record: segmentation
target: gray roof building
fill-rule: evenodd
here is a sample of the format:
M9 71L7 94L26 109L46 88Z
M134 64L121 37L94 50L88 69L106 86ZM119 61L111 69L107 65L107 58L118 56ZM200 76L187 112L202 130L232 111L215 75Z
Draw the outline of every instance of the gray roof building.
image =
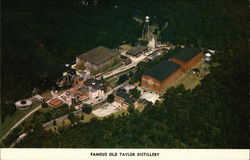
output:
M165 60L167 61L164 61L155 66L146 72L144 75L147 75L156 79L160 81L162 81L164 80L180 68L180 66L174 62L169 61ZM181 49L176 53L169 57L170 58L175 58L182 61L186 63L202 51L198 48L191 47L189 48L185 48Z
M169 76L180 68L181 67L177 64L173 62L169 61L164 61L155 66L151 69L147 71L144 75L147 75L156 79L160 81L163 81L164 80Z
M187 62L193 58L194 57L201 52L201 49L193 47L188 47L190 48L185 48L181 49L176 53L169 57L171 58L175 58L180 60L186 63Z
M92 49L78 56L78 58L82 59L96 65L98 65L105 62L105 61L109 61L107 60L111 59L116 56L119 55L119 52L114 50L112 50L102 46L99 46L99 47Z
M134 47L129 49L126 53L133 56L139 56L142 52L146 50L148 48L146 46L138 45Z
M125 92L127 91L117 91L116 96L117 96L123 99L125 103L130 104L128 105L133 104L137 101L137 100L129 95L129 94Z
M159 56L160 56L160 53L158 51L154 51L154 52L150 54L147 58L150 60L153 60Z

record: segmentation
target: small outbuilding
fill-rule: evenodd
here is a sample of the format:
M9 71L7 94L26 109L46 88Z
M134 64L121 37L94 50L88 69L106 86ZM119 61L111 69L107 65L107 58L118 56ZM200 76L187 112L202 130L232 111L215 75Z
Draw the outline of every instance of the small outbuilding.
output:
M141 54L147 50L147 47L146 46L138 45L134 47L129 49L126 53L127 54L135 57L139 57Z
M157 51L155 51L148 56L147 57L148 60L153 60L159 56L161 55L161 53Z
M127 110L130 105L134 105L137 106L137 100L129 95L126 91L120 90L119 92L118 90L115 96L115 102L120 103L122 105L123 109Z

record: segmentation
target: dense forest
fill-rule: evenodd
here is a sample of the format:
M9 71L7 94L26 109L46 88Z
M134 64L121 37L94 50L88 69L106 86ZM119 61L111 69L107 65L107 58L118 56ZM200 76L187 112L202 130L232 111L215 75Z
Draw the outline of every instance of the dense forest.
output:
M142 31L142 24L133 20L133 16L142 17L148 14L151 18L151 24L156 23L162 26L168 21L168 30L162 30L161 41L167 41L177 44L193 44L200 47L214 49L218 51L213 60L221 65L211 69L211 74L205 77L201 85L191 91L185 91L182 86L170 89L164 96L164 103L148 104L143 112L131 111L129 115L116 118L110 117L100 121L94 118L89 124L79 124L69 128L59 128L59 134L37 128L24 139L17 147L112 147L181 148L249 148L249 138L248 67L248 30L249 26L248 19L248 2L244 0L222 0L218 1L204 0L163 0L101 0L96 4L90 0L88 6L83 6L82 1L76 0L53 1L31 0L8 1L4 0L2 4L2 33L1 40L2 44L1 85L1 120L15 111L12 104L15 100L29 96L34 87L44 90L51 87L61 71L63 64L73 62L75 56L99 45L115 48L122 43L128 43L135 44Z

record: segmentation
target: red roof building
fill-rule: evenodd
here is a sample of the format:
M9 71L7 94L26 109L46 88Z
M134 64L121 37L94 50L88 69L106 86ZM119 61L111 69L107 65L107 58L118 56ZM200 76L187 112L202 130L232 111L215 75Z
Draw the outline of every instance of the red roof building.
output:
M191 68L200 61L202 60L202 55L203 57L201 50L197 48L189 47L191 48L186 48L180 49L180 51L173 55L172 55L168 61L164 61L155 66L146 72L142 77L141 82L143 87L150 90L159 93L163 93L170 84L172 82L181 75L181 73Z

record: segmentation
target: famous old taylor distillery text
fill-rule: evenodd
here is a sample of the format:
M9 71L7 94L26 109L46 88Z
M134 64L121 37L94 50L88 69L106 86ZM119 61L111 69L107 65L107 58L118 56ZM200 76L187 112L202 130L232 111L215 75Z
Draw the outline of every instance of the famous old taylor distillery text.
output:
M159 156L160 153L152 152L91 152L90 155L93 156L111 156L109 157L114 156L136 156L140 157L143 156L154 157Z

